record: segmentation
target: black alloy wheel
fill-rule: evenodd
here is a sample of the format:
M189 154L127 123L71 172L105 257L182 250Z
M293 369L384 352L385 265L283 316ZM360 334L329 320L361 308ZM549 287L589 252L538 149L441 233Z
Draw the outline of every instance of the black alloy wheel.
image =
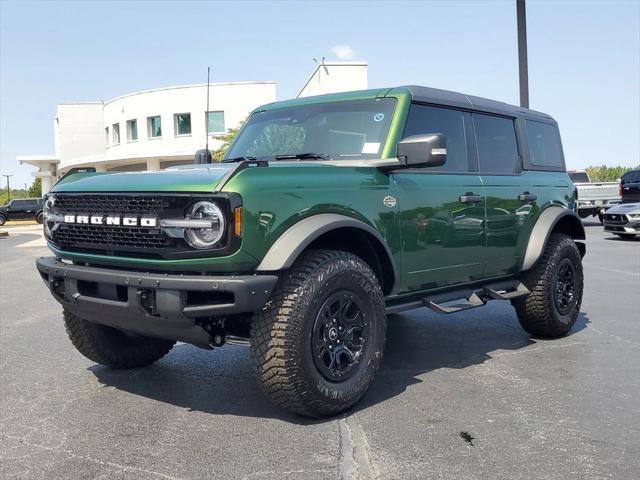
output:
M321 306L316 317L311 341L315 365L323 376L329 381L342 381L350 377L356 370L362 358L362 354L368 335L369 328L362 300L353 293L347 290L341 290L332 294Z

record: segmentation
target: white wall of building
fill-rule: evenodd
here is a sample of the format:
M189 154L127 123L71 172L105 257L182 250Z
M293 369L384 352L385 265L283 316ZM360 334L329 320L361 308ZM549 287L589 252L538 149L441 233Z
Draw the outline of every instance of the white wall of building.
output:
M109 142L104 148L104 163L107 167L114 167L136 159L151 159L157 162L150 162L155 166L160 162L183 159L192 160L194 153L205 146L206 124L206 84L175 87L153 90L126 95L107 102L104 106L104 119L100 129L104 145L106 128L109 133ZM210 90L209 111L224 112L224 131L209 133L209 147L213 149L220 145L219 136L230 128L235 128L259 105L276 101L276 85L272 82L239 82L237 83L212 84ZM175 129L175 114L190 114L191 124L191 134L179 135ZM162 137L149 137L147 119L154 116L161 116ZM138 139L134 141L128 140L127 121L137 120ZM114 144L113 124L119 124L120 143ZM82 159L77 159L76 164L82 163ZM68 165L61 163L61 170Z
M298 95L298 97L303 97L324 94L360 90L364 90L368 88L367 62L361 61L323 61L316 68Z
M77 158L98 157L104 154L104 140L101 132L103 123L103 102L93 102L91 103L64 103L58 105L54 122L55 156L59 159L61 164L72 164Z

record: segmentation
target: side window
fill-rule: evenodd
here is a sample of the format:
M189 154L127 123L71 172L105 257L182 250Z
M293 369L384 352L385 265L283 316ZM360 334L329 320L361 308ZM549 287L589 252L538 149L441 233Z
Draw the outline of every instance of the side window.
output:
M529 159L532 165L540 166L563 167L563 163L560 136L557 128L555 125L528 120L525 120L525 126L527 138Z
M518 160L518 151L514 123L512 119L482 114L473 114L473 121L475 129L479 161L480 173L496 173L511 174L516 171Z
M438 167L429 167L424 171L435 171L468 172L469 170L464 120L464 114L460 111L443 108L412 104L404 131L403 137L422 134L442 133L447 139L447 159L445 165Z

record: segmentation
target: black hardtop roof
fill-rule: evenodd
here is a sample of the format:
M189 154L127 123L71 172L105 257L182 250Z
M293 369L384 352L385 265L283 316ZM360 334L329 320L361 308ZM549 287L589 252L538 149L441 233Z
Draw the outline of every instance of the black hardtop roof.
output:
M506 103L480 97L444 90L421 86L409 85L400 88L405 88L409 90L414 101L419 102L446 105L491 113L500 114L516 117L534 117L554 120L551 116L541 112L512 105Z

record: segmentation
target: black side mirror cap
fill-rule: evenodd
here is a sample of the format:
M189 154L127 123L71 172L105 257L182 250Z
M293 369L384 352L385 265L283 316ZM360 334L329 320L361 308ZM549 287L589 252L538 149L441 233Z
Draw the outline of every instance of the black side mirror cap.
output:
M430 167L441 166L445 164L447 154L446 139L444 135L439 133L427 134L415 135L404 138L398 143L397 150L397 155L400 163L407 167L415 166Z

